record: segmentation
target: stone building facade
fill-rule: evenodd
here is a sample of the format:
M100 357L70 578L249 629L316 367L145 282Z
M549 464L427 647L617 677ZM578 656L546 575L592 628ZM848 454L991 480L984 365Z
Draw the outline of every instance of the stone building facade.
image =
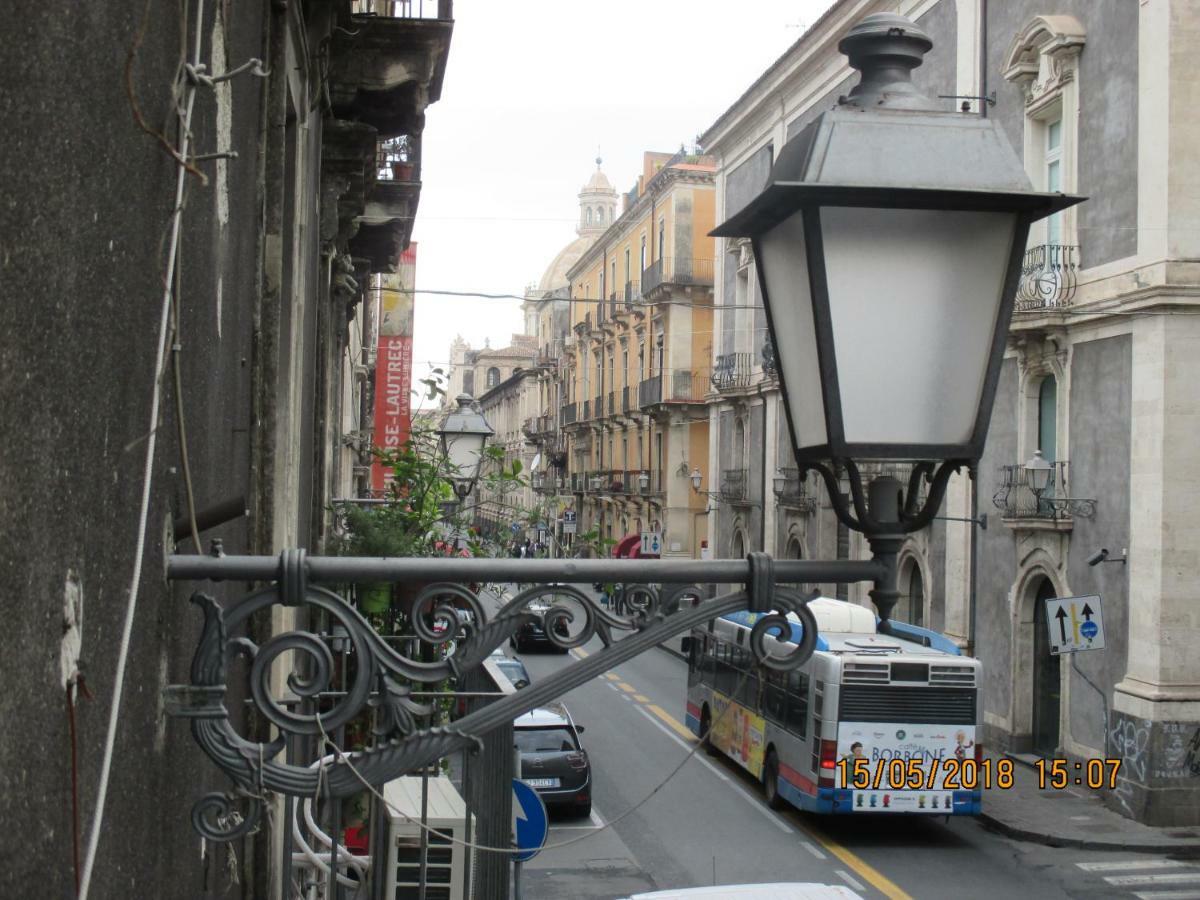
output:
M356 400L343 381L362 361L348 323L361 320L367 278L393 269L409 239L420 189L420 144L426 106L439 98L453 24L450 2L426 3L419 22L368 0L320 0L307 3L212 3L174 4L103 4L64 9L4 3L7 43L0 62L6 116L15 124L0 133L0 177L10 201L0 205L0 405L10 426L0 442L0 502L8 528L0 549L0 569L9 588L0 604L13 638L7 649L0 776L7 816L22 829L0 869L0 896L75 896L78 877L71 836L79 838L81 868L93 828L99 836L89 884L92 898L280 896L282 830L270 826L226 849L198 839L188 813L205 793L229 788L182 721L166 715L165 687L186 681L202 620L187 600L195 586L164 581L165 554L202 552L218 537L229 554L273 554L297 546L320 552L328 533L328 502L350 487L338 472L344 406ZM260 643L291 620L279 613L246 636ZM103 766L110 715L119 701L111 769ZM203 585L219 601L241 596L244 585ZM389 144L409 168L382 167ZM191 140L183 169L174 155L184 132ZM240 722L250 740L266 736L262 723ZM128 655L119 652L126 615L131 626ZM185 128L176 115L181 105L193 111ZM204 64L188 77L180 59Z
M758 193L782 144L847 92L855 77L836 47L850 25L873 12L896 11L913 19L935 44L912 78L928 95L945 97L946 109L998 119L1037 189L1084 193L1091 199L1038 225L1031 236L986 448L974 476L953 479L939 522L909 540L902 556L900 617L946 632L984 661L984 738L996 752L1122 760L1122 780L1108 802L1126 814L1156 825L1200 823L1200 669L1191 650L1200 640L1200 559L1193 550L1200 523L1197 372L1200 224L1191 184L1200 170L1194 121L1185 102L1200 86L1194 65L1200 10L1182 0L1056 0L1048 5L1030 0L841 0L702 135L702 145L717 159L718 222ZM717 255L717 372L730 373L710 412L710 459L739 460L749 489L743 503L721 503L710 519L709 536L720 556L761 548L783 556L865 557L863 542L837 525L821 487L788 480L794 464L771 368L761 307L749 247L728 241ZM1049 655L1045 598L1095 595L1103 599L1106 649L1059 657ZM1037 453L1052 463L1053 485L1039 496L1031 492L1024 465ZM1088 565L1102 547L1109 560ZM846 595L866 603L859 588Z

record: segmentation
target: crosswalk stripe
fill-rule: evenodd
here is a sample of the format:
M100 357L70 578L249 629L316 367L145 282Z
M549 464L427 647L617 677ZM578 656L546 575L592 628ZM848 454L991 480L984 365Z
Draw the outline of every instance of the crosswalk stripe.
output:
M1192 890L1185 890L1181 891L1148 891L1135 893L1134 896L1140 900L1200 900L1200 891Z
M1093 862L1077 862L1076 866L1082 870L1091 872L1118 871L1127 871L1181 868L1200 868L1200 863L1159 858Z
M1193 883L1200 884L1200 874L1192 872L1145 875L1108 876L1103 879L1112 885L1129 887L1140 886L1152 886L1160 884L1182 884Z

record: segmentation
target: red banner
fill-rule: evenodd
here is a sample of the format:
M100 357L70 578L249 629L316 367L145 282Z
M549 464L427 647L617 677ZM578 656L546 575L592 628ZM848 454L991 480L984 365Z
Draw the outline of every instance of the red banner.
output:
M380 335L376 359L374 427L374 447L383 450L397 450L408 440L410 435L411 405L412 338L408 335ZM377 492L385 489L392 478L392 471L376 461L372 464L372 489Z

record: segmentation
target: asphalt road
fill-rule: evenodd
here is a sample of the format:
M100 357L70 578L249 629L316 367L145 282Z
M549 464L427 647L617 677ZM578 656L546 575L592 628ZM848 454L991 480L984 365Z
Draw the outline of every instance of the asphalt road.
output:
M765 807L759 785L734 763L699 752L684 761L695 742L682 724L686 687L686 664L663 650L655 650L566 695L563 700L585 732L582 739L593 766L593 814L590 820L555 819L545 849L521 872L522 900L626 897L638 891L709 884L795 880L848 885L867 898L1145 898L1149 900L1200 898L1200 867L1146 855L1061 849L1014 841L989 831L976 819L881 816L815 817L792 810L776 813ZM536 682L575 660L571 655L529 652L520 655ZM597 652L601 645L596 641L577 653Z

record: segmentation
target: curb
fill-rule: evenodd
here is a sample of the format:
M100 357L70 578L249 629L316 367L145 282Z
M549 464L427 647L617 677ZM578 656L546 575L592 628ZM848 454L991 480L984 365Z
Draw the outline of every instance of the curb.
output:
M1015 827L985 812L980 812L979 818L987 828L1011 838L1058 848L1071 848L1093 850L1117 850L1139 853L1172 854L1183 854L1190 858L1200 858L1200 841L1164 844L1154 843L1133 843L1117 839L1107 839L1071 838Z

